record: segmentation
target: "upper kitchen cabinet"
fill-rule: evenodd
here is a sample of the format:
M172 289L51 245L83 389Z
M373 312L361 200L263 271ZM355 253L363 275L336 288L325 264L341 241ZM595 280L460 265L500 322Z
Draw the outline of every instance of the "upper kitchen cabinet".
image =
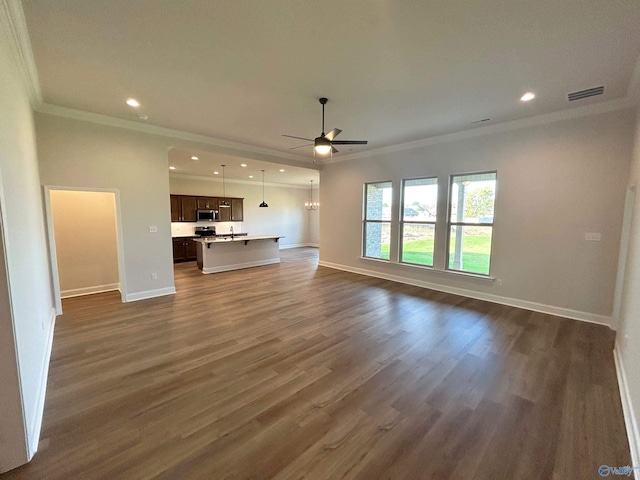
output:
M243 199L233 198L230 203L231 203L231 221L243 221Z
M218 198L220 204L225 199L230 205L230 207L218 207L219 215L219 221L243 221L243 198L230 198Z
M218 210L219 214L219 221L243 221L243 198L225 198L231 207L224 208L220 208L219 203L225 199L218 197L190 196L181 195L170 195L171 205L171 222L197 222L196 210Z
M171 204L171 222L196 222L197 197L193 196L172 195L170 196Z
M214 197L196 197L197 205L197 209L202 210L218 210L218 198Z
M184 222L194 222L198 219L196 217L197 203L197 197L191 196L182 196L182 217Z
M170 195L171 215L171 222L177 222L181 221L181 200L179 196L175 195Z
M231 213L232 208L230 207L222 207L218 206L219 217L219 221L232 221L232 211ZM231 199L229 199L219 198L219 204L224 200L227 200L231 205Z

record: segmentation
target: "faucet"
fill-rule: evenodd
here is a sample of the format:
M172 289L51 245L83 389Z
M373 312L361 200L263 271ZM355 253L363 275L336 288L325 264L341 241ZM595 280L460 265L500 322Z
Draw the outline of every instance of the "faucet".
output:
M233 226L230 227L231 236L232 240L234 238L233 227Z

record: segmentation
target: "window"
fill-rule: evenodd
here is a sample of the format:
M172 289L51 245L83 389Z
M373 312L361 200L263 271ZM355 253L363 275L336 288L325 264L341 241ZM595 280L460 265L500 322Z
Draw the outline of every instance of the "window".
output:
M365 184L365 202L363 227L364 251L363 256L367 257L390 260L390 239L392 188L392 182L385 182Z
M416 179L403 180L402 194L403 198L401 216L401 233L402 237L400 261L404 263L409 263L429 266L433 266L433 262L438 189L437 178L420 178Z
M451 176L449 230L448 269L485 275L489 275L490 265L494 210L497 179L496 171L476 174L458 175Z

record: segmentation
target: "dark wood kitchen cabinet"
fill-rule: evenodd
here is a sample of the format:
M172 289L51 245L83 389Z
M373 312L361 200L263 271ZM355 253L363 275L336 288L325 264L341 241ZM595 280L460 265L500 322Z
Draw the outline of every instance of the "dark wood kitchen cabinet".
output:
M230 221L232 220L232 216L231 207L221 207L220 205L225 199L231 206L231 199L227 198L218 198L219 202L218 213L219 211L219 221Z
M218 207L219 215L219 221L243 221L243 198L228 198L218 198L219 202L226 200L231 206L226 208L222 207Z
M196 220L197 198L194 196L182 196L182 222L195 222Z
M197 209L202 210L218 210L218 198L214 197L202 197L198 196L200 197L196 197L197 205Z
M230 203L231 203L231 221L243 221L243 199L233 198Z
M171 222L196 222L197 197L193 196L175 195L170 195L171 205Z
M173 257L174 263L188 261L196 260L197 254L197 243L193 239L199 237L173 237Z
M181 219L181 200L179 196L175 195L170 195L171 213L171 222L179 222Z
M171 207L171 222L196 222L196 210L218 210L219 214L219 221L243 221L243 198L230 198L197 196L177 195L170 195ZM230 207L226 208L220 208L219 203L224 200L230 203Z

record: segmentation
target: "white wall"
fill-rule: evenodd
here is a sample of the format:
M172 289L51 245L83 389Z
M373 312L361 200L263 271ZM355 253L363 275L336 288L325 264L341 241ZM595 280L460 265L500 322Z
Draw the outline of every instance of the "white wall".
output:
M336 163L325 168L321 174L322 207L321 212L321 262L348 269L360 269L375 275L392 276L411 283L428 284L450 291L458 289L463 293L598 322L610 323L624 201L633 135L634 111L628 110L562 121L468 139L430 145L416 149ZM491 275L503 280L501 286L488 280L476 280L452 274L376 261L357 259L361 254L363 182L393 180L395 212L399 201L399 187L402 178L438 175L441 197L437 235L436 257L444 264L446 230L445 226L446 190L450 174L498 170L498 184ZM602 233L602 242L586 242L586 232Z
M260 180L253 184L245 182L236 182L227 180L226 185L226 194L230 197L244 198L244 222L233 222L235 232L241 231L251 234L267 234L282 235L286 237L280 240L281 247L311 244L317 244L317 237L310 236L310 232L317 231L318 215L312 215L304 208L304 204L308 199L309 188L292 187L265 183L264 198L269 207L259 209L258 205L262 202L262 184ZM222 182L215 180L178 177L170 176L170 190L172 194L211 196L222 196ZM230 222L215 222L217 233L226 233L229 229Z
M54 226L58 271L62 298L75 295L117 289L119 284L115 194L110 192L51 190L51 208Z
M171 148L192 149L228 155L239 154L225 147L199 142L200 137L183 134L181 138L166 136L160 133L172 133L159 128L159 134L143 133L135 129L139 124L127 123L132 129L116 126L120 121L87 115L72 111L70 115L90 118L98 123L72 118L42 113L35 114L41 184L59 187L80 187L90 189L117 189L119 193L122 229L125 280L122 285L129 300L174 293L170 212L168 154ZM242 158L276 162L282 160L282 164L296 164L294 162L245 151ZM228 195L242 197L242 191L228 190ZM157 226L157 233L149 233L149 226ZM150 279L153 273L157 274L157 280ZM197 138L190 140L183 137Z
M36 121L41 180L42 184L63 187L73 187L118 189L120 193L126 292L130 299L169 293L173 291L173 271L170 234L170 211L166 140L161 137L117 128L42 114L36 114ZM149 226L157 226L157 233L149 233ZM158 280L151 280L152 273L157 274Z
M619 363L618 367L623 373L622 385L623 395L623 403L627 407L626 411L627 429L631 431L631 441L633 456L633 464L638 465L640 461L640 440L638 418L640 411L640 358L640 190L640 125L640 109L635 128L636 132L633 159L629 179L629 186L636 186L636 192L626 266L621 311L616 339L616 347Z
M11 469L29 460L37 447L40 430L54 318L55 314L44 224L42 192L39 179L32 111L27 93L13 55L4 36L5 32L0 27L0 156L2 225L4 232L4 249L6 268L0 268L0 345L0 472Z

